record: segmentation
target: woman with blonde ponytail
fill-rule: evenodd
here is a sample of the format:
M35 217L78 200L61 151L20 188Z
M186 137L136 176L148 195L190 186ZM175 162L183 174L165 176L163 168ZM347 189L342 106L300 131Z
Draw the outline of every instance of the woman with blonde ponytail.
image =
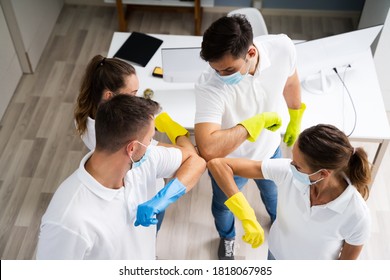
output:
M371 221L369 210L365 202L369 195L369 185L371 181L371 167L364 149L360 147L354 148L350 143L347 136L337 128L331 125L320 124L304 130L300 135L292 150L292 159L273 159L258 161L243 159L221 158L208 161L208 168L227 197L226 204L233 213L242 221L245 233L243 237L245 241L253 245L259 245L264 240L264 233L256 218L252 209L234 182L233 175L257 179L269 179L274 181L278 187L278 207L277 217L270 230L268 243L269 247L268 259L357 259L365 242L369 239Z

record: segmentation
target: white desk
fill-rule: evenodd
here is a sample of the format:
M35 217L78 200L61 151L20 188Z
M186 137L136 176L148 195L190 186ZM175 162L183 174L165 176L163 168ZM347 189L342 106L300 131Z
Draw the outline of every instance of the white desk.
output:
M374 64L370 49L362 53L359 59L346 73L345 80L353 99L357 113L357 122L355 130L351 136L351 140L366 142L378 142L378 148L373 161L373 178L374 178L390 140L390 128L387 118ZM154 100L158 101L167 112L177 121L188 129L193 130L194 126L195 107L194 84L190 83L169 83L152 76L152 71L155 66L161 66L161 54L160 49L153 57L146 67L135 66L140 82L139 96L143 94L144 89L151 88L154 92ZM321 123L333 124L348 134L352 129L354 121L354 113L347 94L338 78L334 74L336 85L330 93L321 96L308 93L302 87L302 101L306 103L307 108L302 121L302 130L313 125ZM162 47L200 47L202 36L189 36L150 34L163 40ZM107 56L111 58L128 37L130 33L123 33L115 32ZM280 132L284 133L289 120L287 109L282 116L284 122Z
M189 36L150 34L163 40L162 45L149 62L146 67L139 66L132 64L135 68L140 81L140 86L138 95L143 96L143 93L146 88L151 88L154 92L153 100L159 102L163 109L169 113L172 118L188 129L193 130L194 126L195 108L194 83L172 83L166 82L161 78L151 76L155 66L162 66L161 55L161 48L184 47L199 47L202 41L202 36ZM129 37L130 33L115 32L109 50L107 57L112 57L125 41Z

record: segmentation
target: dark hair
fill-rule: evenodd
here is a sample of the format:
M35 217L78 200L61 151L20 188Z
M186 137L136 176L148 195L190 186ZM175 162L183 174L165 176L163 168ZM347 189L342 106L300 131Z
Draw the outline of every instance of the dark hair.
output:
M144 137L147 132L147 129L155 114L159 112L160 108L159 104L153 100L135 96L123 95L117 95L107 101L102 103L98 108L95 121L96 141L96 150L101 150L111 152L116 152L128 142L134 140Z
M106 58L100 55L95 55L87 66L81 83L79 95L77 99L74 115L77 126L77 130L80 135L84 134L87 127L87 121L88 117L95 118L96 112L99 105L101 103L104 90L109 90L115 93L121 88L125 86L125 79L127 76L136 74L134 67L128 63L115 58Z
M368 186L371 181L371 167L365 150L361 147L355 148L351 145L347 136L337 128L331 125L320 124L304 130L300 135L297 142L300 150L309 166L314 170L318 170L322 168L334 170L341 175L343 171L365 200L369 195L369 190Z
M251 25L244 15L236 14L235 15L222 17L214 22L204 33L201 48L200 57L206 61L216 61L222 58L224 55L229 54L236 58L243 57L253 42L253 34Z

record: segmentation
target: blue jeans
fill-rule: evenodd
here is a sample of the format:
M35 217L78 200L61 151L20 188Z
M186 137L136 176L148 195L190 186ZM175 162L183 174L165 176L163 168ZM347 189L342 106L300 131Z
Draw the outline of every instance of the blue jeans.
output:
M230 210L226 207L224 203L227 199L226 195L222 191L218 186L216 182L212 176L210 172L209 173L211 180L213 193L211 210L214 217L215 225L220 237L225 238L234 238L235 236L234 216ZM277 188L274 182L270 180L262 179L254 179L255 182L260 192L260 196L271 219L271 223L275 220L276 216L277 196ZM240 190L248 182L247 178L240 177L238 176L234 176L235 182ZM281 158L281 150L279 146L271 158Z
M272 253L268 250L267 260L276 260Z
M165 214L165 210L163 211L161 211L158 215L157 213L156 217L158 221L156 231L157 229L157 233L160 230L163 220Z

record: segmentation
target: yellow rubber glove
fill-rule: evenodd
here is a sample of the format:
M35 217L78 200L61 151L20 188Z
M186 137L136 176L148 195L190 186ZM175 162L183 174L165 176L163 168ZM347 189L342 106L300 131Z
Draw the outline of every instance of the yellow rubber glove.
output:
M246 234L242 237L244 241L252 245L252 248L256 248L260 246L264 241L264 230L258 222L255 215L254 211L249 204L242 192L239 192L229 198L225 203L225 204L231 211L242 223L245 233Z
M288 109L290 117L290 121L287 127L285 135L283 141L288 145L286 146L291 146L294 144L300 133L301 127L301 122L303 114L306 108L306 107L305 103L301 103L301 108L299 109Z
M189 137L190 133L186 129L176 122L172 120L170 116L165 112L163 112L158 115L155 119L155 126L158 131L166 134L173 144L176 144L176 141L177 137L181 136L185 136Z
M258 114L254 116L239 123L240 124L245 127L248 132L249 135L246 139L252 142L255 142L258 137L261 133L264 127L265 128L271 131L275 131L280 128L282 124L282 120L280 116L275 112L263 112L265 113Z

